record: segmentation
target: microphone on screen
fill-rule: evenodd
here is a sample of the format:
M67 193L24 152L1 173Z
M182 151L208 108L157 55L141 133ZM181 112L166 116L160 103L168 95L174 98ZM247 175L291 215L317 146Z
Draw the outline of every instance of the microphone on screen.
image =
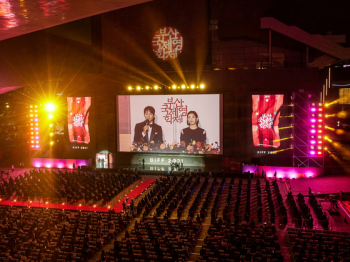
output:
M145 124L149 126L149 121L150 120L146 119ZM147 135L148 131L148 129L146 132Z

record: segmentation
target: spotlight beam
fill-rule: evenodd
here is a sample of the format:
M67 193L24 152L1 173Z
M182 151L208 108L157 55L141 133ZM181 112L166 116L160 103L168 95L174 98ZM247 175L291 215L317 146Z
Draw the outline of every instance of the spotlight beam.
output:
M281 141L291 139L294 137L286 137L288 138L276 139L278 140L273 140L273 142Z
M275 151L271 151L274 153L282 152L288 150L292 149L292 147L288 148Z
M279 128L280 130L283 129L293 128L293 126L286 126L288 127L283 127Z

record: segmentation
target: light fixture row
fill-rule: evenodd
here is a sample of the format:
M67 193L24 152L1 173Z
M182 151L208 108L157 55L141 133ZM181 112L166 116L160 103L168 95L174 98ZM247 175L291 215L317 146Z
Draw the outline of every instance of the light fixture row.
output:
M143 87L141 86L128 86L127 90L128 89L130 91L137 90L135 91L148 90L172 90L179 90L193 89L191 90L198 89L204 89L206 85L202 84L198 85L197 86L193 84L189 86L187 86L183 84L184 85L178 86L179 85L165 86L160 86L156 85L152 86L147 86Z

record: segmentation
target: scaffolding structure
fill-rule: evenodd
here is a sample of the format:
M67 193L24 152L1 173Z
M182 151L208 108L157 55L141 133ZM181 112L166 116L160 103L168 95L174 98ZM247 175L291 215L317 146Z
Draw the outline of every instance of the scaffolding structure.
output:
M293 92L292 96L293 110L293 166L298 167L318 167L323 168L324 166L323 135L324 133L324 123L316 123L317 125L322 127L316 130L322 130L321 133L314 134L310 132L312 126L311 119L314 114L311 111L311 107L313 103L319 105L319 99L311 93L299 92ZM320 141L318 137L321 137L322 141L321 144L322 150L316 152L322 152L321 156L317 154L311 155L315 146L319 147L317 142L314 147L310 142L315 141ZM321 113L324 115L324 112Z

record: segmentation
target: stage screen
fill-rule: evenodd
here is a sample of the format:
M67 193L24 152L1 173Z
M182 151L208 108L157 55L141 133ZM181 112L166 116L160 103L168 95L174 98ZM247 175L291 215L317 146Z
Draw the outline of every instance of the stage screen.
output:
M90 144L89 120L89 110L91 106L91 97L67 97L67 103L68 111L67 115L68 121L68 129L69 139L70 143L86 144Z
M194 154L222 154L222 95L218 94L178 95L132 95L117 96L118 152L152 152L159 153L164 152L171 153Z
M258 95L252 95L252 109L251 128L252 132L251 135L254 153L260 155L276 154L291 149L292 125L292 118L287 101L284 101L285 95L283 94L262 94Z

